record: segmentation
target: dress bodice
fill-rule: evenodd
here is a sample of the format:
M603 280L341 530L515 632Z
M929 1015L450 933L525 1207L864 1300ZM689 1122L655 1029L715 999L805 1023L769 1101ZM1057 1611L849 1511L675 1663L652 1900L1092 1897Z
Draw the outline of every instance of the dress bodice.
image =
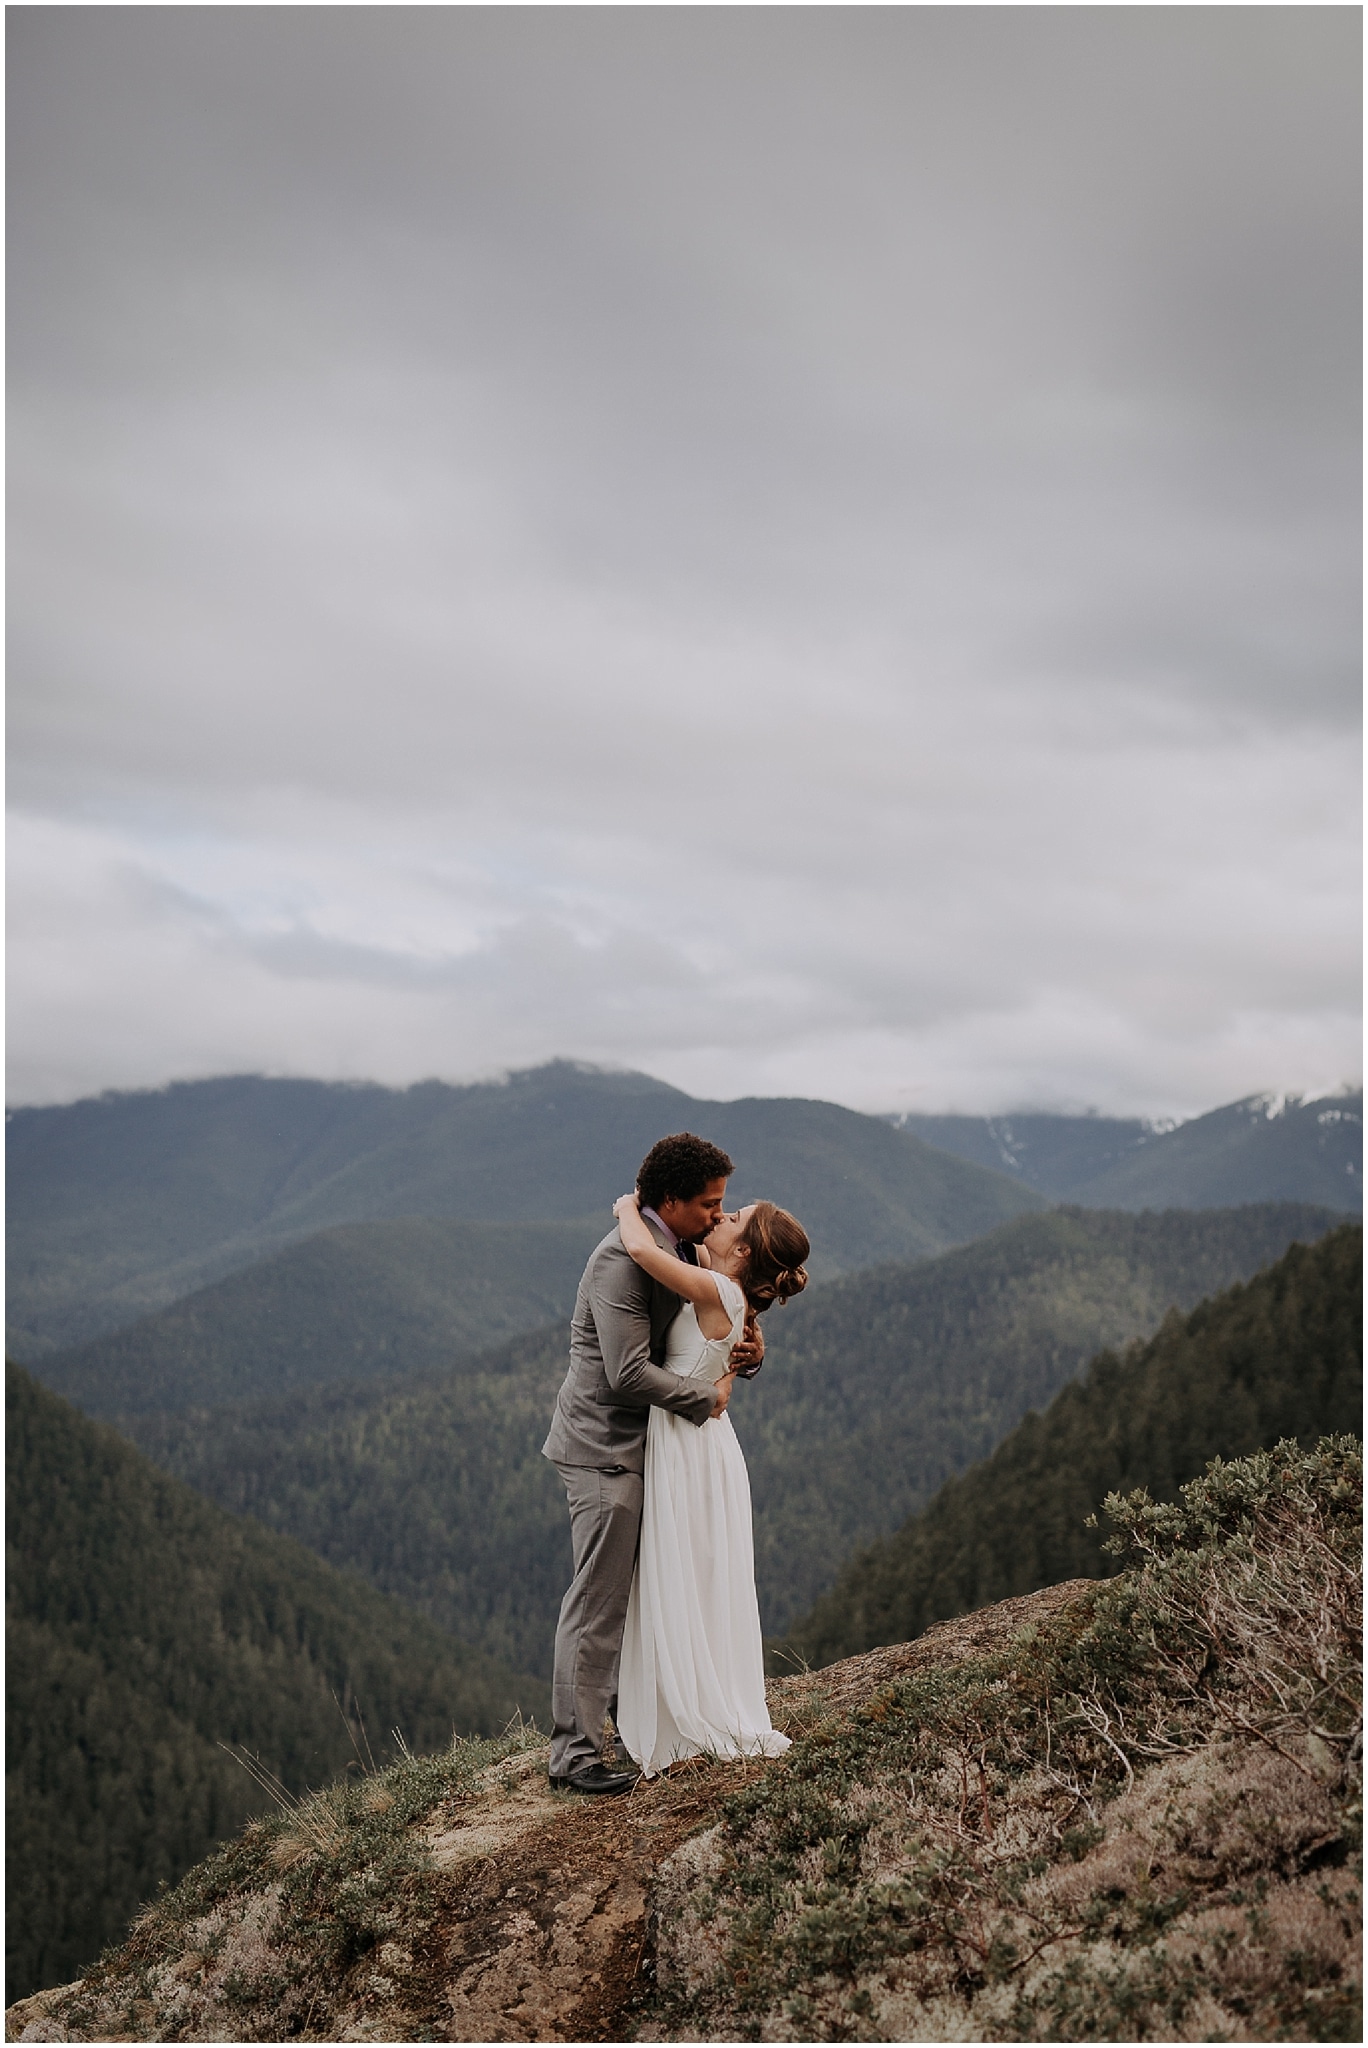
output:
M686 1301L669 1327L664 1365L682 1377L715 1382L728 1371L731 1351L741 1337L745 1314L745 1299L739 1284L728 1276L710 1269L710 1276L717 1286L722 1305L731 1315L731 1329L722 1337L708 1340L702 1334L693 1305Z

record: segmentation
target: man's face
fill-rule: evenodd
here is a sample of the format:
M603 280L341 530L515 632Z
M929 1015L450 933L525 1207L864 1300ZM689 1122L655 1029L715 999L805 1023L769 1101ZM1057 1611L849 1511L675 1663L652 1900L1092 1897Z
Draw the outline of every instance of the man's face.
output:
M671 1195L664 1197L657 1212L662 1220L682 1242L698 1243L717 1225L723 1213L727 1182L724 1176L708 1182L702 1191L685 1202Z

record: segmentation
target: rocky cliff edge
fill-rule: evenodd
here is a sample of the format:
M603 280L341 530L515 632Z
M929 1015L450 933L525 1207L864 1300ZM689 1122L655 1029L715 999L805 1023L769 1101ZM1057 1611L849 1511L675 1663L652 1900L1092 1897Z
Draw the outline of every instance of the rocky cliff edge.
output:
M126 1942L73 1982L10 2007L6 2038L27 2041L381 2041L1358 2039L1360 1758L1357 1447L1342 1439L1217 1469L1216 1491L1175 1510L1131 1503L1131 1537L1141 1561L1114 1582L1072 1581L934 1628L917 1640L773 1683L771 1712L796 1745L777 1763L695 1760L619 1799L585 1800L548 1789L545 1740L528 1727L336 1786L261 1820L142 1912Z

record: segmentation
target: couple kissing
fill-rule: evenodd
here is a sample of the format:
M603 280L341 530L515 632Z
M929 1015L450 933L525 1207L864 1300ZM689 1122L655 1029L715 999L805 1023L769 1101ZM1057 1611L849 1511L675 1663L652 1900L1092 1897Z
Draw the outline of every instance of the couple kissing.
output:
M735 1377L752 1377L764 1359L758 1316L805 1287L809 1239L792 1215L763 1200L726 1213L727 1153L689 1132L660 1139L641 1164L635 1192L615 1204L616 1226L591 1255L579 1288L571 1326L570 1360L544 1450L566 1486L575 1573L562 1603L555 1640L551 1786L586 1793L616 1793L690 1755L778 1755L789 1745L768 1718L754 1569L749 1478L727 1409ZM601 1752L608 1718L634 1766L606 1765Z

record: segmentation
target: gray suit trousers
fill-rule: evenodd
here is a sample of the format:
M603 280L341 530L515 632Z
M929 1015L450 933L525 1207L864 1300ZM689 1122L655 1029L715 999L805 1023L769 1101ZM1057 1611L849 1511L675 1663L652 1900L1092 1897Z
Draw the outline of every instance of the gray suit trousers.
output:
M552 1737L549 1767L552 1776L570 1775L599 1759L605 1717L616 1704L619 1659L642 1515L644 1484L641 1472L555 1463L566 1488L571 1522L574 1574L561 1606L556 1638Z

